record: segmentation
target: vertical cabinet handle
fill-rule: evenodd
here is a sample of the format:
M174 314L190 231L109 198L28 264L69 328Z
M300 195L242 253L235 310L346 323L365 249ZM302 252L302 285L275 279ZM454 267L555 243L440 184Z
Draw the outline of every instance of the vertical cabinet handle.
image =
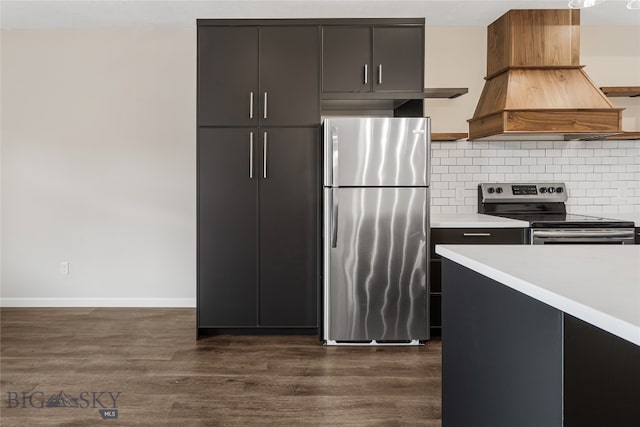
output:
M268 118L267 106L268 100L268 95L266 91L264 94L264 111L263 118L266 119Z
M367 84L368 82L368 64L364 64L364 73L363 84Z
M382 70L383 72L382 64L379 64L378 67L378 84L382 84L383 79L382 76Z
M267 136L267 132L265 131L263 135L263 178L266 179L267 177L267 153L268 147Z
M254 93L252 92L250 92L249 103L250 104L249 109L249 118L252 119L254 118L253 114L254 106Z
M250 131L250 153L249 158L250 156L249 163L249 171L250 171L249 175L250 179L253 179L254 164L253 160L254 154L254 133Z

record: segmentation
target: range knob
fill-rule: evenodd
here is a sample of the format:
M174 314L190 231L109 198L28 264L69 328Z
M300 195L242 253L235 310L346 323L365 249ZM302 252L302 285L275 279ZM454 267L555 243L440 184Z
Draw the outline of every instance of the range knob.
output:
M563 191L564 191L562 187L557 187L556 189L556 193L563 193Z
M497 194L499 194L503 192L503 189L501 187L497 187L495 191L496 191Z
M547 188L545 187L540 187L539 191L540 191L541 194L543 194L547 192Z
M495 193L493 192L495 191L493 187L489 187L487 191L489 194Z
M553 187L549 187L548 190L549 193L553 193L557 190Z

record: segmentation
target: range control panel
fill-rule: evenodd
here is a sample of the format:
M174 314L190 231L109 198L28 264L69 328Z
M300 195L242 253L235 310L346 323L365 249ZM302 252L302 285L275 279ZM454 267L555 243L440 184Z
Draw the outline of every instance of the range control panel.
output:
M538 184L522 183L480 183L478 189L479 201L483 203L513 203L524 202L528 203L537 202L545 203L552 202L566 202L567 198L566 187L564 183L542 183Z

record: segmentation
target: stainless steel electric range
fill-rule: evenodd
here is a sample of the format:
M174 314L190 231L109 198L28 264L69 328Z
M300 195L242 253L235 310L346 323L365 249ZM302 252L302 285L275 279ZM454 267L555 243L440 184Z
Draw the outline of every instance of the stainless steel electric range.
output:
M529 222L530 228L528 243L535 244L634 244L634 223L630 222L593 216L570 214L566 209L567 193L565 183L483 183L478 185L478 213L486 214L521 220Z

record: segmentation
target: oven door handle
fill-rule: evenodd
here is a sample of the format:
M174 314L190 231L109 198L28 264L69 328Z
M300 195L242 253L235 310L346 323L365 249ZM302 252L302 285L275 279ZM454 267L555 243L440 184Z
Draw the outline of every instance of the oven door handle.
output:
M633 238L634 234L633 230L622 230L618 231L612 230L604 230L598 231L594 230L588 231L583 230L575 231L568 231L564 230L560 231L551 231L533 230L532 236L538 238L595 238L593 237L602 238Z

